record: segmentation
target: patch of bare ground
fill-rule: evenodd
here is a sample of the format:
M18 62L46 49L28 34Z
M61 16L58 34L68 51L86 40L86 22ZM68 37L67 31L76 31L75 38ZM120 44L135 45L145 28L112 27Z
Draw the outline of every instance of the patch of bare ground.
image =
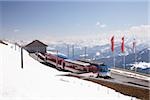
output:
M118 83L113 82L109 81L99 80L91 78L83 78L79 76L69 75L66 76L70 76L80 78L85 80L94 82L95 83L100 84L109 88L116 90L118 92L122 93L122 94L138 98L139 99L146 100L150 100L150 89L142 88L131 85L129 85Z
M121 93L127 95L131 96L136 97L143 100L150 100L150 90L149 89L141 88L133 86L122 84L109 82L109 81L98 80L92 79L86 79L86 80L94 82L102 85L113 89L116 90L116 91Z

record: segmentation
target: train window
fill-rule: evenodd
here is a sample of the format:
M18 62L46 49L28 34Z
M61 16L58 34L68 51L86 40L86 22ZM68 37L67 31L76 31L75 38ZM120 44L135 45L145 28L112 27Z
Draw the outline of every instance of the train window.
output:
M63 61L63 66L64 68L65 64Z
M100 66L107 66L105 64L101 64Z
M61 64L62 61L60 60L58 60L58 64Z
M102 72L108 72L108 67L106 66L101 66L102 68Z
M102 72L108 72L109 70L108 66L104 65L105 66L99 65L101 66L98 66L99 71Z

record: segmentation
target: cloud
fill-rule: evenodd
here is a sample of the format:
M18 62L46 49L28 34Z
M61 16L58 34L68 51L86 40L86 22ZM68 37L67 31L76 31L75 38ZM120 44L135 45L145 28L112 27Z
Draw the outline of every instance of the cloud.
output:
M18 29L14 29L13 32L16 32L14 33L21 31Z
M108 32L109 37L113 35L115 35L115 37L120 38L123 36L130 38L135 38L144 40L148 40L150 37L150 25L140 25L138 26L132 26L125 30L116 30Z
M104 28L108 25L104 24L103 24L98 21L97 23L96 21L96 26L101 27L99 28Z
M142 25L138 26L132 26L129 30L129 32L139 34L140 35L141 34L145 34L146 35L147 33L147 36L149 32L150 34L150 25Z
M86 36L84 32L82 35L82 32L79 36L79 34L75 34L60 36L54 35L54 33L49 33L48 35L44 35L44 37L40 36L39 39L46 43L54 42L57 41L61 40L64 41L75 41L77 42L79 40L85 40L89 41L91 40L92 42L89 43L93 44L91 43L95 44L93 43L97 44L96 43L98 44L109 43L112 36L114 35L115 37L115 41L121 41L121 37L125 36L126 42L127 40L126 38L130 38L132 39L134 38L145 41L146 39L147 41L150 37L150 25L137 25L135 26L131 26L125 27L126 29L122 29L124 28L124 26L123 25L121 29L119 28L114 30L110 29L112 30L107 30L103 32L104 31L99 30L95 32L94 31L92 32L86 33ZM98 22L94 25L98 26L103 25L99 23L101 22ZM15 31L19 33L19 32L23 30L16 29ZM98 42L96 40L100 41ZM93 42L95 41L96 41L97 42ZM66 42L68 43L70 42ZM70 43L71 45L71 42Z
M102 28L106 27L106 24L103 24L99 26Z
M99 26L100 24L100 22L98 22L97 21L96 26Z

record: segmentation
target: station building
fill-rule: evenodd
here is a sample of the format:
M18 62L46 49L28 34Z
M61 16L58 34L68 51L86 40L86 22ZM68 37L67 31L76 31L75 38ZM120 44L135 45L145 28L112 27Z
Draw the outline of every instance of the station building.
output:
M34 53L38 52L42 53L46 53L47 47L49 45L47 45L42 42L38 40L35 40L25 46L24 48L30 53Z

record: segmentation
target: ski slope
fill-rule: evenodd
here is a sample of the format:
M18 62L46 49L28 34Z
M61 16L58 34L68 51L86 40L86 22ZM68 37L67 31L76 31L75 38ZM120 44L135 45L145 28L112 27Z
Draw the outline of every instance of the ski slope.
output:
M9 43L6 45L0 44L0 96L0 100L97 100L102 98L104 100L133 100L137 98L126 96L117 92L116 91L98 84L83 80L76 78L64 76L58 76L65 73L67 72L63 72L57 71L58 70L46 66L42 64L30 57L28 53L24 50L23 49L24 67L25 68L21 69L21 64L20 57L21 59L20 51L21 51L19 47L15 47L13 44Z

